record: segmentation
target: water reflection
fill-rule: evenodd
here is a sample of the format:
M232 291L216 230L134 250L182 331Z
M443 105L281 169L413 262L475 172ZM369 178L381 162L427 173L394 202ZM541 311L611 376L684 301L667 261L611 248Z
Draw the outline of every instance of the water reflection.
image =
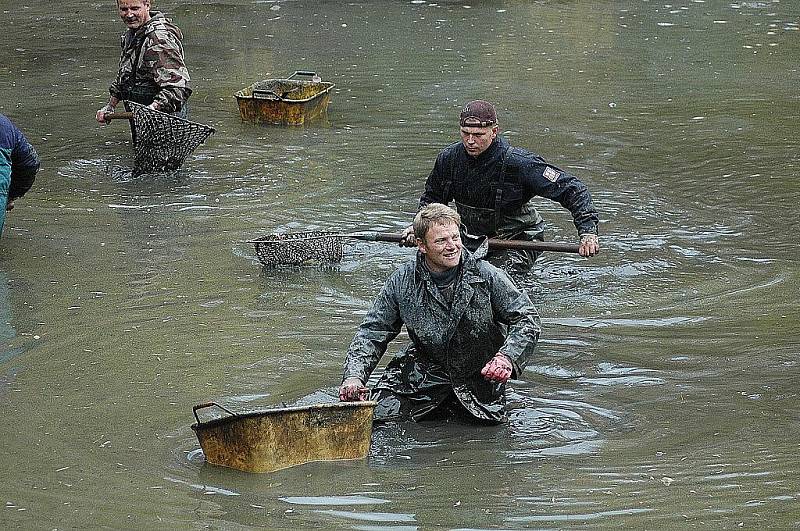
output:
M215 527L483 528L528 527L790 527L796 523L798 341L796 335L798 274L791 225L798 212L795 77L799 7L789 2L571 4L546 2L488 3L385 2L381 3L259 2L159 4L187 30L187 51L196 85L192 115L218 129L174 177L131 177L132 150L126 128L97 128L92 119L116 63L118 23L107 5L96 9L68 0L62 10L82 13L81 23L65 32L65 18L36 3L3 13L11 31L0 34L6 75L0 111L21 119L44 160L41 177L4 232L0 268L0 377L7 457L0 460L7 527L86 527L140 527L210 526ZM346 345L384 280L410 253L392 244L348 242L343 261L333 267L262 270L247 239L269 233L322 229L398 232L408 224L437 151L458 138L454 118L463 102L478 96L499 102L502 129L514 144L531 149L586 179L602 215L603 254L591 261L550 253L524 283L543 316L543 339L532 366L511 387L509 424L486 429L456 423L388 425L376 429L369 458L359 462L315 463L267 475L248 475L205 464L191 429L191 405L212 399L246 410L302 399L334 400ZM284 75L299 67L313 69L337 83L326 121L299 128L258 127L241 122L232 93L256 80ZM541 204L551 241L574 241L574 229L558 205ZM338 502L364 498L381 503L351 506Z

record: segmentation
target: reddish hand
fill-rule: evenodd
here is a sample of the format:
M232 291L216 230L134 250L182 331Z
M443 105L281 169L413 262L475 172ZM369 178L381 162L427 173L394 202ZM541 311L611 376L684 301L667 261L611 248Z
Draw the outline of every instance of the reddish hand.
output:
M369 389L364 386L360 379L354 377L344 380L339 389L339 395L340 401L364 401L369 399Z
M498 352L484 367L481 371L481 375L488 380L503 383L510 378L513 371L513 366L508 357Z

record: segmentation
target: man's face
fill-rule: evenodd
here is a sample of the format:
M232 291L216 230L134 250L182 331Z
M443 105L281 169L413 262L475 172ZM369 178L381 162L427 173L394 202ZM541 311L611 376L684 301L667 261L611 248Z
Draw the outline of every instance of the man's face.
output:
M462 246L459 228L454 222L443 224L434 223L428 230L424 238L417 240L418 249L424 254L426 262L431 271L436 272L442 272L458 265L462 254Z
M482 153L490 146L497 135L498 130L498 126L492 126L482 127L469 125L460 127L460 132L463 145L470 156L476 157Z
M150 20L150 0L117 0L119 16L129 29L137 29Z

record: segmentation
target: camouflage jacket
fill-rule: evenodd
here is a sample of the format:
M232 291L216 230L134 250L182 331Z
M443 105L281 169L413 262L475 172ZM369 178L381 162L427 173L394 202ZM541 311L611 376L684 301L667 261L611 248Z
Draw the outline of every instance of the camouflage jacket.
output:
M151 12L151 19L136 30L128 30L121 37L121 45L122 49L117 77L109 89L111 95L121 100L129 100L148 105L154 101L158 102L160 111L171 113L181 110L192 92L189 86L190 77L184 61L184 53L181 41L183 36L179 28L175 25L160 12Z
M499 351L509 357L513 364L513 375L520 375L534 351L541 330L539 316L528 296L516 287L506 274L485 261L475 258L485 254L485 245L473 255L465 249L451 305L447 302L422 263L422 255L418 252L416 261L405 264L390 276L359 328L349 348L344 366L343 379L356 376L365 383L385 352L390 341L398 335L404 323L411 342L389 362L374 390L385 388L408 397L418 406L409 415L419 419L453 394L475 418L496 421L505 419L505 385L484 380L479 371Z

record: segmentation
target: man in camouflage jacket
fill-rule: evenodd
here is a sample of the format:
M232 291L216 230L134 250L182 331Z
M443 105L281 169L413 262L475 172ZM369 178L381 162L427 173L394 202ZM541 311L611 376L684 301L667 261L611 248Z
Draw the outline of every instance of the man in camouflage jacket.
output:
M402 266L390 276L359 328L348 350L339 397L344 401L367 399L365 384L392 340L398 335L404 323L411 342L391 360L373 390L371 398L377 401L375 420L411 419L420 420L447 409L468 413L468 417L487 422L505 421L505 383L510 377L520 375L534 351L540 332L540 318L529 297L515 286L506 273L480 258L487 251L485 243L473 254L462 247L460 237L460 217L453 209L434 203L420 210L413 222L419 245L416 260Z
M117 76L109 89L111 95L107 105L97 111L96 118L100 124L108 123L104 114L113 112L120 101L124 100L137 102L159 111L185 117L187 110L186 103L191 93L189 73L185 65L181 30L160 12L150 10L150 0L117 0L120 17L129 29L121 37L122 49Z

